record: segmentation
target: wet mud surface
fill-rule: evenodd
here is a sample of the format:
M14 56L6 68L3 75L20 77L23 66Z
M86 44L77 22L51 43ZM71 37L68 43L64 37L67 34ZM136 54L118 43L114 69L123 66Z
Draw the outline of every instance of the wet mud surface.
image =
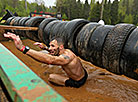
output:
M8 102L8 101L2 89L1 84L0 85L0 102Z
M60 86L56 86L48 82L48 78L49 74L54 73L61 74L65 74L63 70L62 70L60 66L46 65L48 64L41 63L35 60L28 56L23 54L15 48L13 41L1 41L1 43L5 46L16 56L22 61L34 72L40 77L55 90L66 99L70 102L138 102L138 81L131 79L122 75L116 75L107 71L107 70L95 66L90 63L83 60L81 60L84 66L88 73L88 78L86 82L83 86L79 88L65 87ZM26 39L27 40L23 40L23 44L28 46L33 49L40 51L41 50L37 47L33 45L34 42L30 40Z

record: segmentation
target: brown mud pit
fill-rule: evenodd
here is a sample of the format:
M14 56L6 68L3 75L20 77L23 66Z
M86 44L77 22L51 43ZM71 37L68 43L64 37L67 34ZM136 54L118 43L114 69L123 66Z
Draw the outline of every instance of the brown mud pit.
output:
M122 75L116 75L107 71L106 70L95 66L88 62L82 60L83 65L86 69L87 70L89 75L85 85L79 88L65 87L60 86L56 86L48 82L48 76L50 73L65 74L63 70L62 70L60 66L56 66L44 64L37 61L26 55L25 55L16 49L14 44L13 41L1 41L2 44L6 47L16 56L22 61L33 71L47 83L55 90L66 99L70 102L138 102L138 81L131 79ZM33 45L34 41L33 41L26 39L24 41L23 39L23 44L28 46L33 49L37 50L41 50L39 48Z

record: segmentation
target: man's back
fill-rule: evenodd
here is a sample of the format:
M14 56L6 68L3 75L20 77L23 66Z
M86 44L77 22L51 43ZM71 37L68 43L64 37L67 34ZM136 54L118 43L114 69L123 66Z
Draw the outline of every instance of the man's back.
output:
M68 76L69 77L75 80L80 80L84 75L84 70L80 60L73 52L68 49L66 49L64 53L65 54L60 55L62 56L66 59L68 60L69 58L70 62L67 64L62 66L62 67L67 74Z

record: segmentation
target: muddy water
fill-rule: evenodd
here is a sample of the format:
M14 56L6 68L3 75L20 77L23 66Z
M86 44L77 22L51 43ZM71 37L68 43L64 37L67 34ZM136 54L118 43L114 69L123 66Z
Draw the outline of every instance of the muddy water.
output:
M8 102L8 101L1 87L1 82L0 84L0 102Z
M90 63L83 60L82 61L83 65L86 69L87 70L89 75L85 85L80 88L76 89L78 88L65 87L57 86L53 85L47 81L48 77L49 74L52 73L65 74L63 70L62 70L60 66L47 65L47 64L40 63L28 56L23 54L15 48L14 43L11 41L0 42L4 45L12 52L21 60L31 69L46 82L55 90L70 102L138 102L138 81L134 80L124 76L116 75L107 71L106 70L95 66ZM41 50L37 47L32 45L34 42L30 40L23 40L23 43L36 50Z

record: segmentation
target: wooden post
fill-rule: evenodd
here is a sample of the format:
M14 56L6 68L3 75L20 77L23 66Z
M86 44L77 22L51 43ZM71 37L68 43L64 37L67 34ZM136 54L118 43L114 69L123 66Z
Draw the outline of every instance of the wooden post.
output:
M7 30L28 30L37 31L38 29L38 27L30 27L18 26L14 26L4 25L0 25L0 29Z

